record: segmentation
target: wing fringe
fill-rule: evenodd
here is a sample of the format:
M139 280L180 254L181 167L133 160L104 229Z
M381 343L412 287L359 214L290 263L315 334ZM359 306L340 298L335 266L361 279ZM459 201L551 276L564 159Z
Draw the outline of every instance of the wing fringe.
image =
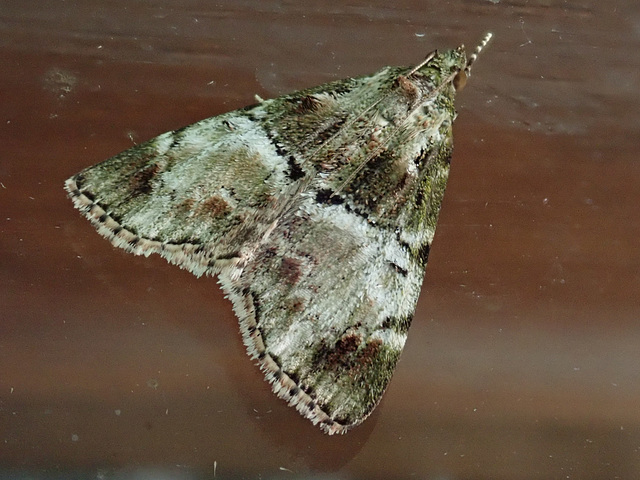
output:
M188 270L197 276L218 274L218 280L224 292L231 301L239 322L242 338L248 354L264 374L274 393L286 402L328 435L343 434L364 421L366 416L351 424L343 424L335 420L308 394L289 376L266 350L262 336L258 327L253 304L250 294L243 294L239 281L241 272L238 266L240 259L216 260L215 266L201 254L201 246L187 243L179 244L166 243L141 237L127 229L107 213L103 207L79 189L75 176L65 181L65 188L74 205L91 223L101 235L109 240L114 246L136 255L148 256L154 253L159 254L169 262Z

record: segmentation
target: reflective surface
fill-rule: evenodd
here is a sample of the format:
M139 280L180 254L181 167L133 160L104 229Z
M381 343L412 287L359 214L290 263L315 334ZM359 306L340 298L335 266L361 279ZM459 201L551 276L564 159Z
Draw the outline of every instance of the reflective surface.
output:
M562 478L635 478L640 472L640 216L640 169L638 143L640 136L640 10L634 2L486 1L416 2L225 2L42 2L0 0L0 304L0 478L325 478L533 479ZM432 49L476 44L489 29L495 36L459 97L452 172L420 302L397 372L379 408L362 426L342 437L327 437L274 396L244 352L233 313L213 279L198 279L158 258L138 258L113 248L73 209L61 186L70 174L165 131L251 103L255 93L267 98L337 78L373 72L385 64L416 64Z

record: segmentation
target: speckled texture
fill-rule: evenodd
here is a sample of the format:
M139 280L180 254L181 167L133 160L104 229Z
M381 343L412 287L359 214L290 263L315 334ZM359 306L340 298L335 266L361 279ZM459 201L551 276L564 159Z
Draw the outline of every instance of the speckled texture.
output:
M199 276L216 274L240 321L241 332L250 357L256 360L276 394L329 434L342 433L365 420L381 399L400 355L417 302L449 172L457 79L466 78L475 54L468 61L463 46L440 54L435 52L416 68L387 67L372 75L338 81L271 100L202 121L136 146L67 180L66 188L75 204L113 244L135 254L157 254Z

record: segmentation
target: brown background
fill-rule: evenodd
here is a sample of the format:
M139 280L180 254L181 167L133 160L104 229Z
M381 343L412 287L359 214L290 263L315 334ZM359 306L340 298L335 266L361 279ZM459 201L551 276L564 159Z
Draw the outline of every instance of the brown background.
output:
M0 477L73 478L213 478L234 478L607 479L640 477L640 221L638 211L640 200L640 9L634 1L561 0L343 1L50 1L0 1ZM496 37L477 64L467 88L459 95L453 168L420 302L403 356L382 404L365 424L343 437L327 437L275 397L245 354L231 308L212 279L197 279L158 258L136 258L112 247L74 209L61 188L65 177L153 136L253 102L253 94L269 97L350 75L370 73L387 64L416 64L432 49L476 44L488 30Z

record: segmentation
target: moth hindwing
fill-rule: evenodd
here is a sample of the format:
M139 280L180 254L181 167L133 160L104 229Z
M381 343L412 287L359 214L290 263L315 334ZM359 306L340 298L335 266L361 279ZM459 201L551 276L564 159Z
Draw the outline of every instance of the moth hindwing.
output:
M217 275L223 291L231 299L248 353L259 365L276 394L329 434L342 433L363 421L377 405L389 381L403 347L419 295L449 171L455 91L463 85L478 52L487 42L489 35L468 60L463 47L431 55L415 68L386 67L371 75L332 82L214 117L157 137L87 169L67 180L66 188L76 207L116 246L138 255L157 254L197 275Z

